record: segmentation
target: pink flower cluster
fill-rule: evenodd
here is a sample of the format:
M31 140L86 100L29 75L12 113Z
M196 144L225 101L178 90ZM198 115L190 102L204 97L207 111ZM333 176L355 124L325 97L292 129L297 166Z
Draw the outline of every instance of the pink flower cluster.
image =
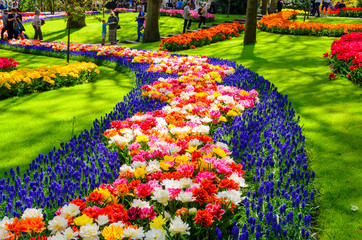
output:
M161 16L162 15L166 15L171 16L178 17L182 18L183 12L183 10L171 9L160 9ZM191 17L195 19L198 19L199 17L199 15L197 11L191 10ZM206 13L206 18L210 18L214 19L215 17L215 15L210 13Z
M19 63L15 61L16 60L10 58L0 57L0 71L10 71L16 68L16 67Z

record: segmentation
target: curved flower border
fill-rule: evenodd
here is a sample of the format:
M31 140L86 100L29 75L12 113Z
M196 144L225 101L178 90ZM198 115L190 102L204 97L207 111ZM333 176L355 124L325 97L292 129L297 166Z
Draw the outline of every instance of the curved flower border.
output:
M208 58L209 65L227 65L236 69L234 74L224 78L220 85L233 86L247 90L256 89L260 95L260 103L249 110L244 111L243 116L234 116L230 124L224 124L215 130L214 141L226 143L232 151L232 156L242 164L245 170L245 178L250 187L242 204L244 211L234 213L234 217L239 220L234 224L232 231L216 229L217 236L236 236L242 239L267 237L268 238L309 238L311 234L311 216L315 194L311 181L314 177L314 172L309 171L305 150L303 146L304 139L290 103L285 96L281 95L272 84L256 74L232 62L220 59ZM89 47L88 51L76 50L71 52L74 58L92 58L96 61L112 61L118 64L117 68L130 68L136 73L137 87L128 94L124 101L116 105L114 111L94 123L93 127L74 138L68 143L63 143L61 149L55 149L46 155L42 154L30 164L28 172L22 178L18 169L10 171L8 179L0 180L2 197L0 205L8 216L20 216L19 212L23 211L24 207L42 207L47 209L46 217L59 206L65 204L71 200L88 194L102 183L112 183L118 176L117 170L120 166L117 152L106 148L102 142L102 133L111 127L112 120L129 118L137 112L147 112L159 109L166 105L158 101L142 97L141 86L153 83L161 77L177 77L178 74L172 73L163 73L146 71L150 65L145 61L137 62L133 53L163 57L166 53L161 52L134 50L122 48L95 48ZM60 56L65 53L45 46L31 46L13 45L2 41L3 47L42 54ZM43 192L43 188L48 190L51 194ZM182 56L170 55L177 58Z
M280 33L298 35L306 35L338 37L347 34L351 32L357 32L362 31L362 23L350 24L335 24L329 23L299 22L288 20L294 17L299 13L295 11L285 11L283 12L277 13L264 16L257 24L259 30L264 31L276 33Z

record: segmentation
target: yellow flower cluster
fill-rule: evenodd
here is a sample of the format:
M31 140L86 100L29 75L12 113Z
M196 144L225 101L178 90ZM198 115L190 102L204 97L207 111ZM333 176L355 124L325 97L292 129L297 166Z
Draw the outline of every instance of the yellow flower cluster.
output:
M99 71L96 64L88 62L80 62L78 63L73 63L62 66L58 65L49 67L43 66L36 69L29 69L27 68L16 70L9 72L0 72L0 99L5 99L14 96L21 96L27 94L52 90L65 86L72 86L83 83L93 81L98 73L99 75Z
M31 69L27 68L16 70L9 72L0 72L0 86L3 85L9 89L11 89L11 86L22 82L28 84L32 84L32 80L38 79L42 79L42 81L49 83L53 85L58 77L68 77L68 76L72 77L77 78L81 72L87 71L90 72L98 66L96 64L88 62L80 62L78 63L73 63L63 66L59 65L48 67L44 66L36 69ZM99 69L95 69L95 73L99 73Z
M285 11L295 11L299 14L297 15L304 15L306 12L303 10L289 9L282 9L283 13Z

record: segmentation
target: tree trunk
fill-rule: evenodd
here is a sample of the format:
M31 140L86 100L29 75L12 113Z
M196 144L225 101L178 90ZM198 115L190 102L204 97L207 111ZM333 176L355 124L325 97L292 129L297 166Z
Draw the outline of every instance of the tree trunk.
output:
M85 17L86 16L79 18L74 18L71 16L69 16L68 23L71 29L77 28L81 28L86 26Z
M261 14L264 15L266 15L267 14L268 0L262 0Z
M148 3L147 7L146 26L144 31L143 42L144 43L160 41L159 24L158 25L159 17L160 0L149 0Z
M274 13L276 13L277 0L271 0L270 9L269 10L269 14Z
M55 0L52 0L52 13L54 16L55 10Z
M247 4L246 21L245 28L244 43L245 45L249 44L256 43L256 37L257 17L257 0L248 0Z
M67 31L68 29L67 34L67 63L69 63L70 48L70 28L68 25Z

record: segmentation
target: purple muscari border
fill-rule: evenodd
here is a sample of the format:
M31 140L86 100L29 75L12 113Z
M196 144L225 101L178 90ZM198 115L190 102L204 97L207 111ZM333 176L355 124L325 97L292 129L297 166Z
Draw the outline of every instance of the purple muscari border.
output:
M235 73L225 78L222 85L232 86L247 90L255 89L259 92L260 103L244 112L243 116L234 117L231 124L220 127L214 134L214 140L228 144L236 161L242 163L246 171L245 176L250 188L243 202L245 214L240 214L239 224L235 222L230 232L224 230L224 235L237 237L241 239L310 238L312 216L311 215L315 195L311 182L315 174L308 168L303 135L294 111L286 97L279 93L273 84L257 74L232 61L214 58L208 58L211 65L225 64L236 69ZM160 77L177 77L177 74L166 74L147 72L148 63L131 63L132 57L111 57L97 56L95 52L71 52L72 56L84 56L95 59L117 62L117 66L129 68L136 74L137 86L124 97L124 101L118 103L110 113L94 121L90 130L85 130L67 143L62 143L59 149L55 148L46 155L41 154L33 160L23 177L20 176L19 169L11 169L8 178L0 180L0 207L6 216L17 216L27 207L44 207L47 213L53 214L57 208L77 197L81 198L103 183L111 183L118 176L119 162L118 153L106 148L102 141L102 134L114 119L122 120L138 112L145 112L160 109L166 104L142 97L141 85L151 84ZM47 55L54 51L46 47L16 46L31 51L37 51ZM217 228L215 233L218 239L222 238L223 232ZM10 44L7 42L0 42L0 44ZM179 54L172 54L176 56L186 56ZM15 202L15 196L20 199Z

